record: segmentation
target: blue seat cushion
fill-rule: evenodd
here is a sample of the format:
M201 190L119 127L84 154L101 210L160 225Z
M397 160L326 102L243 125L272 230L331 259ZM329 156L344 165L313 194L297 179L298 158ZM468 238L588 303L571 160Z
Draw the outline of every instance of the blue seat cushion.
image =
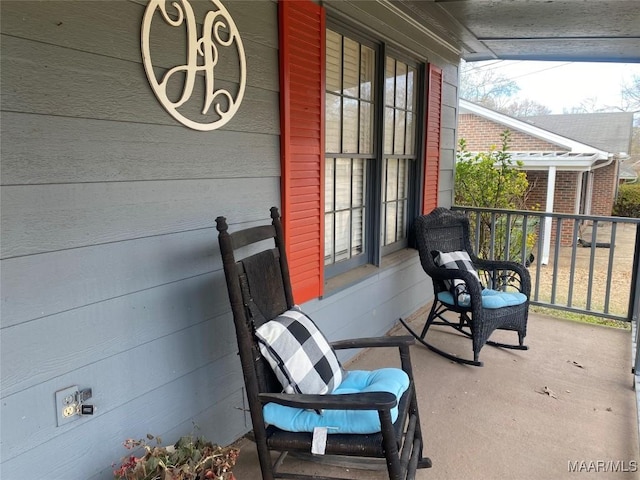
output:
M527 297L525 294L518 292L507 292L497 291L490 289L484 289L482 292L482 304L485 309L495 309L523 304L527 301ZM454 305L453 295L450 292L446 291L438 293L438 299L442 302L449 305ZM470 305L470 295L464 295L459 300L459 305L465 307Z
M312 432L315 427L327 427L329 434L341 433L346 434L367 434L379 432L381 428L377 410L324 410L320 413L313 410L302 409L280 405L275 403L267 403L263 409L265 422L286 431L299 432ZM409 385L409 377L404 371L398 368L385 368L372 371L353 370L345 372L346 376L341 383L334 391L333 395L365 392L388 392L394 394L398 400L407 389ZM396 405L391 411L392 422L395 422L398 416L398 409Z

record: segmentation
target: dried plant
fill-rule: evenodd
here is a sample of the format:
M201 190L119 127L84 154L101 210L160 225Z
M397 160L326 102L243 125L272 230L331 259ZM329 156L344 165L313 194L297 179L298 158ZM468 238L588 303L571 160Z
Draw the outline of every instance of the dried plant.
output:
M114 472L114 479L119 480L235 480L232 470L239 455L239 450L233 446L223 447L213 444L201 437L196 439L193 435L181 437L175 445L161 446L162 438L147 434L147 439L134 440L128 438L124 443L124 447L130 450L142 448L145 454L141 456L129 455L122 458L121 465ZM155 445L148 444L150 440L155 440Z

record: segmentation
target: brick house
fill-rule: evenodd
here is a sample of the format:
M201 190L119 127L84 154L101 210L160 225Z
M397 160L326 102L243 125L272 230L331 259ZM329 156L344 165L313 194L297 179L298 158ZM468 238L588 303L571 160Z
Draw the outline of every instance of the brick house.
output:
M487 151L491 146L500 144L500 134L507 129L511 131L510 150L514 159L521 161L532 189L527 199L527 206L542 209L548 212L610 216L616 195L621 160L627 158L630 147L632 120L632 113L613 113L574 115L550 115L518 119L461 99L459 121L459 138L466 139L468 151ZM573 242L570 225L566 225L562 233L562 244L569 245ZM555 234L555 228L547 229L551 236ZM544 264L548 255L543 255Z
M634 159L631 150L631 145L633 134L633 112L600 112L600 113L544 115L528 117L521 119L537 126L593 146L605 151L617 154L620 161L618 176L618 183L637 181L638 175L634 166L639 163L638 159Z

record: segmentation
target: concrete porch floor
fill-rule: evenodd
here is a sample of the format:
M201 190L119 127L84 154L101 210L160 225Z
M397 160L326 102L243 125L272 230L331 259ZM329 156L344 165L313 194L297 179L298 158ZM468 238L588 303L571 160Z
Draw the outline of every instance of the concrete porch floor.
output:
M479 355L485 367L472 367L456 364L419 345L414 346L411 351L425 445L424 452L433 462L433 468L418 471L417 479L459 480L464 479L540 479L589 478L626 480L640 478L634 467L639 458L637 406L633 384L630 331L579 323L531 314L526 341L529 351L514 351L485 346ZM282 470L310 474L378 480L386 478L386 471L380 472L342 468L287 458ZM398 364L396 348L377 351L366 350L346 365L346 369L371 369ZM260 480L261 476L254 443L242 439L239 461L234 471L237 480ZM429 335L431 342L449 351L468 358L472 354L470 341L450 330L435 327ZM516 333L498 332L491 338L516 342ZM427 312L413 317L411 325L419 330ZM617 467L618 472L605 472L598 462ZM570 471L569 463L583 467L582 474ZM399 326L391 334L402 335L406 332ZM546 387L554 396L544 393Z

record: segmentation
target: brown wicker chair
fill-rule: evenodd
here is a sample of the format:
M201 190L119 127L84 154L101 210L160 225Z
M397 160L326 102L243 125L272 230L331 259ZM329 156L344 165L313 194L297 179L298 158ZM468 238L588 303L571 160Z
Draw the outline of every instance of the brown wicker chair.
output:
M402 323L418 341L433 351L456 362L482 367L479 357L480 350L486 344L499 347L523 350L528 348L523 344L526 333L531 285L530 274L524 265L515 262L487 260L478 258L471 249L469 220L464 214L439 207L429 214L417 218L414 226L417 245L423 270L432 278L435 298L432 307L420 335L415 332L401 319ZM466 251L485 285L488 289L503 293L516 291L526 295L526 300L519 304L506 306L499 308L485 308L482 286L469 271L443 268L436 263L436 252L454 252ZM432 325L446 325L471 338L473 345L473 360L461 358L439 349L424 339ZM496 329L517 331L519 341L517 345L506 344L490 341L489 338ZM454 279L460 279L465 281L469 301L460 303L457 295L451 295L450 282ZM457 315L457 320L451 320L442 316L447 312L452 312ZM495 293L489 291L483 293Z
M287 452L310 453L313 433L285 431L272 425L265 425L263 407L270 402L297 408L317 410L377 410L381 428L380 432L369 434L329 434L326 445L326 457L347 456L351 462L358 456L362 465L375 463L374 457L380 458L379 468L387 469L390 480L414 478L416 469L431 466L431 461L422 455L423 444L409 351L409 346L415 342L411 336L368 338L331 343L334 349L385 347L398 347L402 368L411 381L398 403L395 395L387 392L376 392L336 395L287 394L260 352L255 334L257 328L291 308L294 304L282 233L282 226L277 208L273 207L271 211L272 224L254 227L230 233L224 216L216 219L219 242L234 321L253 428L251 436L256 444L263 479L286 478L302 478L327 479L331 477L307 476L278 471ZM390 410L398 405L398 419L392 424ZM238 249L248 250L249 255L239 260L235 257ZM270 451L281 452L278 458L273 464ZM264 247L266 239L271 245Z

